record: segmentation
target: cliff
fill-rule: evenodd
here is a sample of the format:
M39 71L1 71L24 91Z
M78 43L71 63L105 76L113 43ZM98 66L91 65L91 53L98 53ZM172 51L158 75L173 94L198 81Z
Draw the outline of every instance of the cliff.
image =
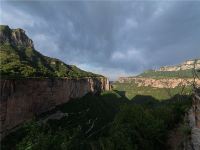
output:
M158 88L174 88L178 86L188 86L193 84L194 79L192 78L186 78L188 79L180 78L168 78L158 79L152 78L136 77L121 77L117 80L121 83L131 83L138 84L136 85L140 87L143 86L148 86ZM196 79L196 84L200 85L200 80Z
M188 117L189 123L189 125L191 129L191 136L189 140L189 142L187 142L185 147L187 148L185 149L192 150L199 150L200 148L200 88L196 88L194 92L193 100L192 104L192 108L189 111Z
M195 69L197 74L200 75L200 72L197 71L200 69L200 59L194 59L192 60L188 60L178 65L169 66L165 66L158 68L160 69L154 70L147 70L138 75L137 77L145 77L162 78L193 78L194 74L194 69Z
M200 69L200 59L195 59L197 60L188 60L178 65L172 66L164 66L158 69L157 71L175 71L186 70L193 69L195 65L196 70L197 69Z
M50 110L61 104L65 103L72 99L81 97L90 92L96 94L109 89L109 81L103 76L82 70L75 66L66 64L58 59L45 56L38 52L34 47L33 41L28 37L23 29L12 29L6 25L0 25L0 76L1 74L0 85L1 90L0 93L0 134L5 135L8 133L14 128L24 122L33 118L34 116Z
M19 28L18 29L14 29L12 30L8 27L10 26L4 25L6 26L1 25L0 28L0 43L2 44L6 43L10 43L12 46L16 46L27 47L34 48L33 41L26 35L24 30Z
M0 131L1 135L5 135L15 127L28 120L32 119L34 116L50 110L54 108L58 105L65 103L72 99L81 97L90 92L94 94L98 94L103 91L109 90L109 83L107 79L103 77L93 78L87 77L89 78L70 79L66 78L54 79L41 79L37 78L5 80L0 80L0 85L1 89L0 94L1 94L0 101Z
M139 87L142 86L148 86L158 88L174 88L178 86L188 86L192 84L193 84L194 80L193 78L194 74L194 67L195 69L195 74L198 76L200 76L200 70L199 72L200 66L200 59L196 59L192 60L189 60L182 63L180 65L168 66L161 67L160 69L156 70L149 70L145 71L137 76L127 77L121 77L117 80L121 83L134 83L138 85ZM200 85L200 81L198 78L196 81L196 84Z

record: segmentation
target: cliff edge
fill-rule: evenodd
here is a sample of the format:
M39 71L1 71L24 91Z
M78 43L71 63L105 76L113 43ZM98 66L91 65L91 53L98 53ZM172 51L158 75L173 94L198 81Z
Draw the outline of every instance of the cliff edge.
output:
M1 77L0 82L0 133L2 137L11 132L14 128L40 114L53 109L57 106L68 102L69 100L81 97L88 93L99 94L103 91L109 90L109 82L107 78L100 75L84 71L73 65L68 65L57 59L45 56L35 50L33 42L25 33L25 31L21 29L10 29L9 26L1 25L0 28L0 58L1 62L0 67L0 73Z

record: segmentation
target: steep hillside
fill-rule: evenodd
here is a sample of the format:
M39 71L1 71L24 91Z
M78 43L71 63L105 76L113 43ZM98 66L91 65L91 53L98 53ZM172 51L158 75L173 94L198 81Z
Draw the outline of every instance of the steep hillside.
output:
M25 31L21 29L10 29L9 26L4 25L0 25L0 58L1 62L0 69L0 73L2 78L31 77L68 77L72 78L77 77L88 77L101 76L88 72L84 71L80 69L73 65L68 65L61 61L57 59L48 57L43 55L37 51L35 50L33 42L25 33Z
M32 40L28 38L28 37L22 29L11 29L7 26L0 26L1 31L0 34L0 47L1 45L0 58L1 61L0 70L1 79L0 77L0 111L0 139L9 133L12 129L33 118L34 116L53 109L58 105L66 103L72 99L81 97L89 93L97 94L98 95L102 92L109 89L109 83L106 77L81 70L75 66L68 65L57 59L44 56L35 50Z

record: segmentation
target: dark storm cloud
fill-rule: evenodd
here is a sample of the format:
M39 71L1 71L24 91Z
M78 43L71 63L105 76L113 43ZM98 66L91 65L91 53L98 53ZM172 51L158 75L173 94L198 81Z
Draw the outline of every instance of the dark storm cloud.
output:
M127 1L123 2L105 1L87 1L89 2L77 1L73 2L61 1L56 2L52 1L45 1L41 2L37 1L25 2L23 1L19 2L2 2L2 10L1 24L7 24L14 28L20 27L25 29L27 33L34 41L36 49L47 55L59 58L70 64L75 64L84 69L104 74L114 78L123 75L128 75L140 72L144 70L164 65L178 63L187 59L195 58L200 56L199 44L200 34L200 2L194 1L180 1L174 2L170 1L166 2L151 1L133 2Z

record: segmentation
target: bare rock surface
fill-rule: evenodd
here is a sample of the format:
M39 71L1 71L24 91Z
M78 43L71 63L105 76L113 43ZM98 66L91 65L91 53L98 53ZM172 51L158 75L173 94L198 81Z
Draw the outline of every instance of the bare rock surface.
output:
M165 66L158 69L157 71L175 71L184 70L193 69L195 65L196 70L197 69L200 69L200 59L196 59L198 60L188 60L178 65L174 66Z
M20 46L34 48L33 41L26 35L24 30L19 28L17 29L12 29L12 30L8 27L10 26L4 26L4 30L1 30L0 35L0 43L10 43L14 46Z
M189 112L188 116L189 124L191 128L191 136L190 145L188 149L195 150L200 150L200 99L199 94L200 96L199 89L197 89L194 94L192 107Z
M71 99L79 98L90 92L98 95L101 91L109 90L109 83L107 79L103 77L92 78L88 77L89 78L84 78L70 79L66 78L54 79L40 79L38 78L26 79L0 80L0 88L1 86L0 95L1 95L0 100L0 133L5 134L18 125L34 117L34 116L50 110L61 104L66 103Z

